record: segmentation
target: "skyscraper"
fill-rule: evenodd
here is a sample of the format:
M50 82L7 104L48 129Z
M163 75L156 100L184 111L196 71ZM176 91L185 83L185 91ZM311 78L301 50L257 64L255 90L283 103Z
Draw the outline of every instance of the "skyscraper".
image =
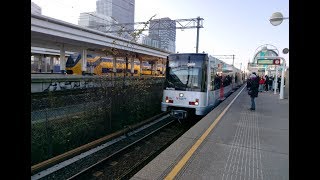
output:
M134 14L135 4L135 0L97 0L96 4L97 12L97 13L105 15L110 17L117 21L119 24L124 23L134 23ZM128 28L128 30L134 30L134 25L130 25L132 26L127 26Z
M159 41L155 39L152 39L148 36L141 34L137 42L141 44L143 44L157 48L160 48L159 43Z
M36 4L33 2L31 2L31 13L34 14L41 14L41 7Z
M150 21L149 37L158 41L159 41L159 44L160 48L171 52L175 52L175 48L176 30L176 26L175 21L167 17L168 18L155 19Z
M108 27L108 25L116 23L110 16L106 16L102 14L99 14L95 12L83 12L85 13L80 13L80 15L78 23L81 26L83 26L95 29L102 31L106 31Z

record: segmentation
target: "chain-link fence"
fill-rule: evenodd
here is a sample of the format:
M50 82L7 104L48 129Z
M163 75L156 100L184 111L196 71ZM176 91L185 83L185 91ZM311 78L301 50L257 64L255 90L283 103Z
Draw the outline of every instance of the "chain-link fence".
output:
M39 94L33 94L31 98L31 150L32 164L35 164L87 143L128 126L137 123L160 113L161 107L162 90L163 78L145 78L129 77L116 79L111 77L100 77L89 81L94 81L95 87L73 91L48 92Z

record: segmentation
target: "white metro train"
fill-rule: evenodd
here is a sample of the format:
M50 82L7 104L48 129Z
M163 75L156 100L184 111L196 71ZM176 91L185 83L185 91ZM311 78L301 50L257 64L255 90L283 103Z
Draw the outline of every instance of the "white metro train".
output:
M166 79L165 79L163 95L161 106L161 111L170 111L178 115L181 119L186 117L189 112L196 115L205 115L213 109L226 94L230 93L236 86L240 85L242 76L240 70L229 65L218 59L203 53L178 53L176 54L171 54L167 57L166 72Z

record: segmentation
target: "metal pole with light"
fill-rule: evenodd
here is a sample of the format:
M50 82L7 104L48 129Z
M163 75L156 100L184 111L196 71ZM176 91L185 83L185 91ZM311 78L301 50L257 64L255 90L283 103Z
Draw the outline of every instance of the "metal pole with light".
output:
M283 17L283 16L280 12L276 12L274 13L273 13L270 19L269 18L270 23L274 26L280 25L284 19L289 19L289 17Z
M273 26L277 26L281 24L284 19L289 19L289 17L283 17L282 13L278 12L274 12L276 13L273 13L269 20L270 22ZM286 62L285 64L285 59L281 57L280 57L283 61L282 73L281 78L280 95L280 99L283 99L283 94L284 78L284 74L285 66ZM285 55L288 51L287 47L286 49L283 50L286 51Z
M283 93L284 89L284 78L285 64L285 59L281 57L280 57L283 61L282 71L281 78L280 93L280 99L284 99L284 91Z
M284 58L280 57L283 61L282 73L281 78L280 94L280 99L284 99L284 74L286 63ZM286 48L284 50L283 48L283 53L286 54L290 51L288 50L290 49Z
M278 66L275 66L276 72L274 80L274 94L276 94L277 86L277 80L278 70Z

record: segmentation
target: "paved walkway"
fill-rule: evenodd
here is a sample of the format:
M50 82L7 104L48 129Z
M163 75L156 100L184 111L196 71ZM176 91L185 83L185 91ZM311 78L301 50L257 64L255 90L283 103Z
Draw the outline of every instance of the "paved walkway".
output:
M250 106L250 99L245 88L242 87L234 93L187 132L135 175L132 179L162 179L169 178L168 174L173 174L174 179L179 179L183 180L187 179L209 179L238 180L242 179L247 180L264 180L289 179L289 106L288 99L279 100L279 94L274 95L272 91L259 93L259 97L256 100L256 111L247 110ZM227 106L239 93L239 95L220 120L219 116ZM213 122L218 122L214 128L204 138L202 136ZM186 160L184 165L183 160ZM197 142L199 146L196 146Z

